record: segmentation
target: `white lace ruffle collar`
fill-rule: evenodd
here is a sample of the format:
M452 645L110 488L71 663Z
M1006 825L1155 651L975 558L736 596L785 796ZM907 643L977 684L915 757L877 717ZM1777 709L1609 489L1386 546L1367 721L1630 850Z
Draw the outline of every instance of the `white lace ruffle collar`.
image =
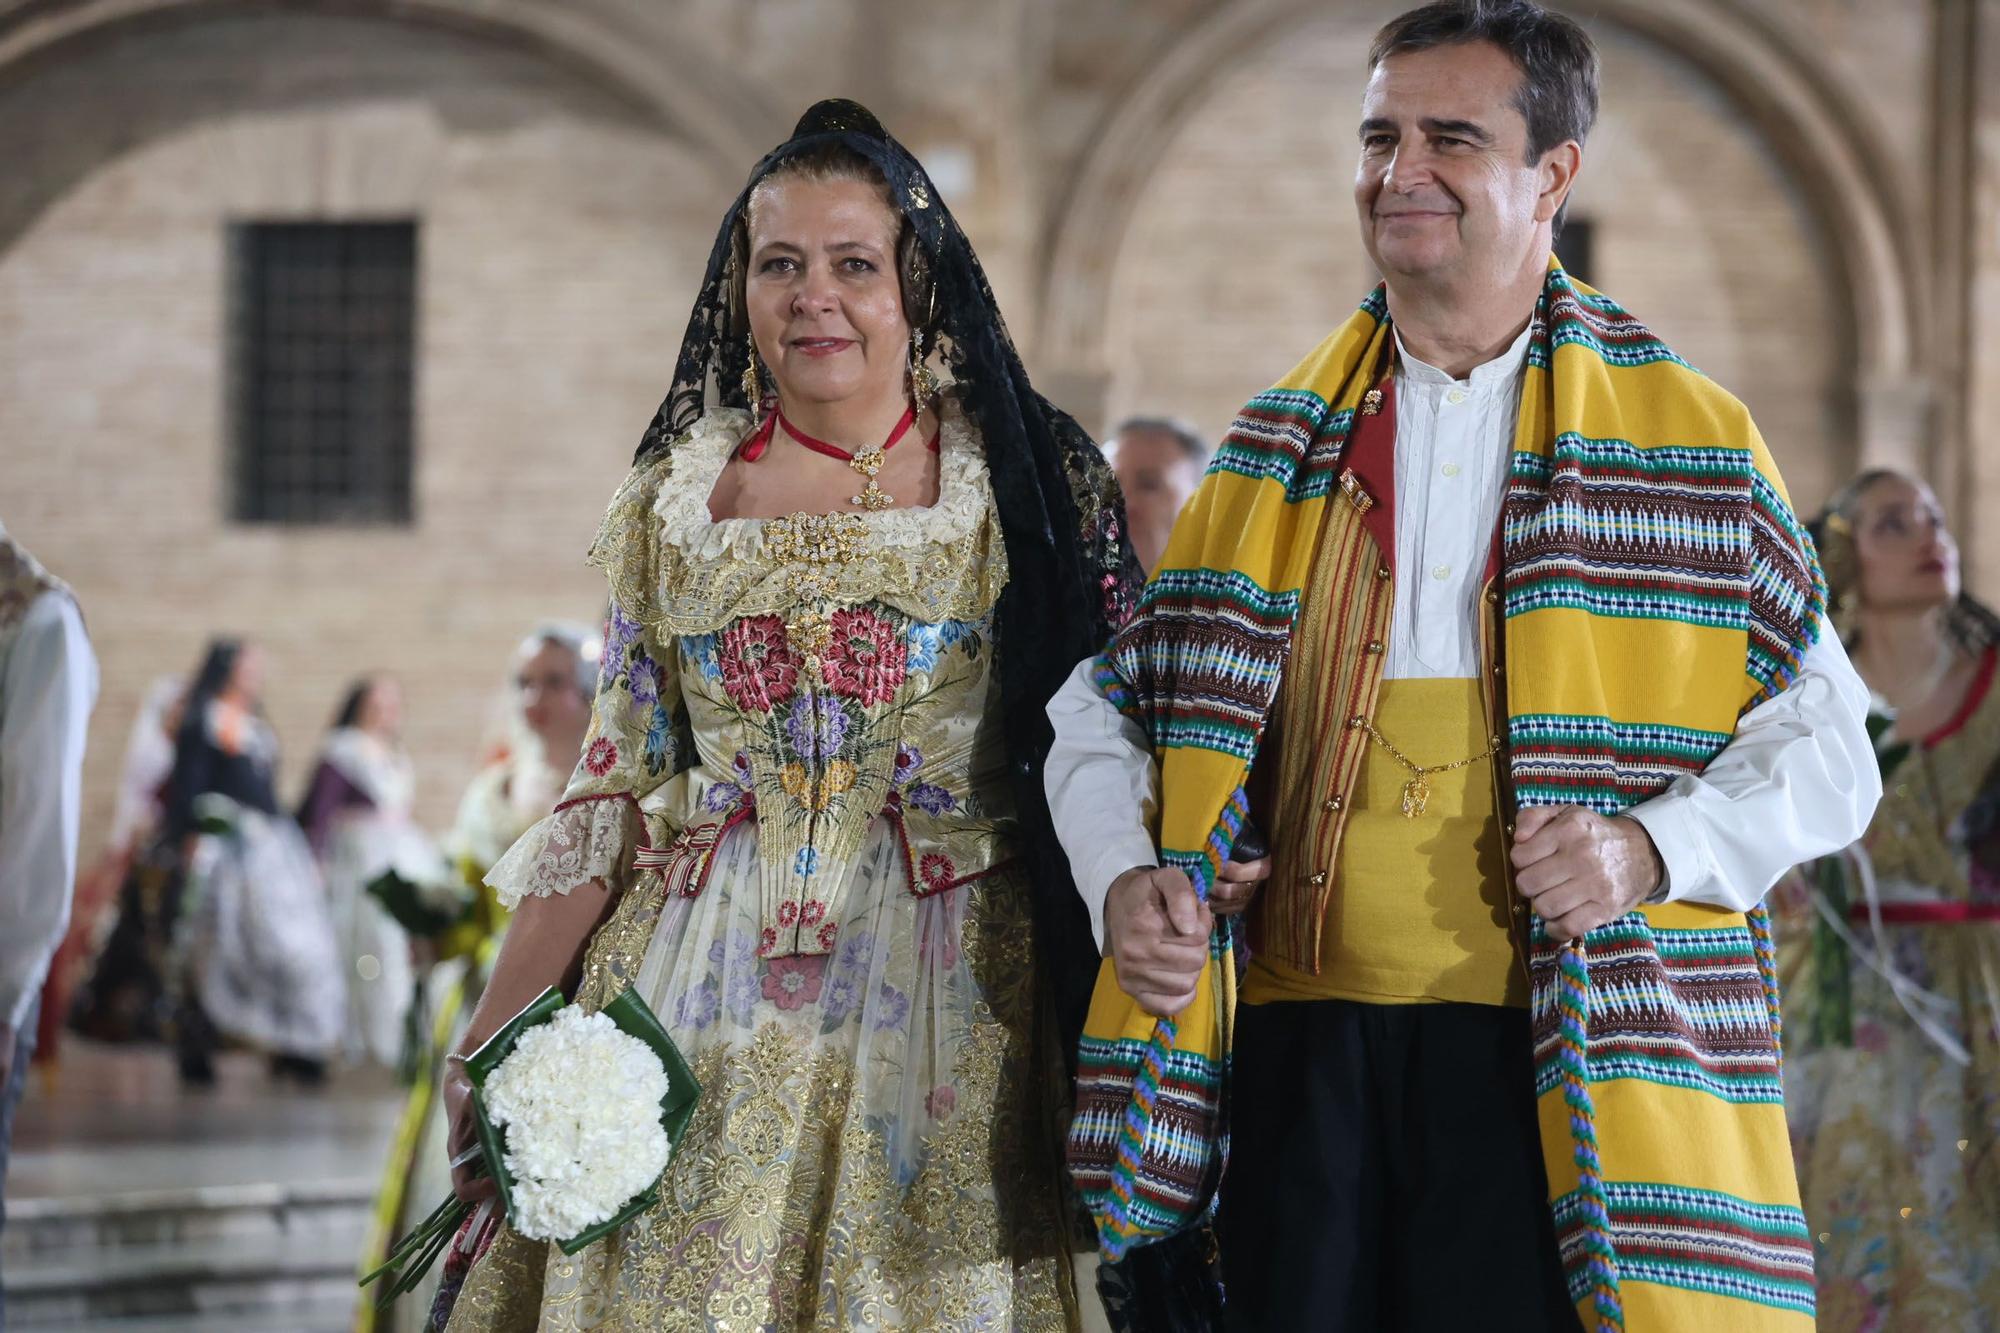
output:
M714 560L724 555L753 556L761 551L768 519L746 518L713 519L708 508L709 496L734 450L753 428L749 412L738 409L711 409L675 444L654 511L662 523L664 540L690 561ZM878 544L904 548L957 542L985 520L990 506L990 487L982 446L954 397L947 393L939 398L940 436L939 496L932 506L853 512Z

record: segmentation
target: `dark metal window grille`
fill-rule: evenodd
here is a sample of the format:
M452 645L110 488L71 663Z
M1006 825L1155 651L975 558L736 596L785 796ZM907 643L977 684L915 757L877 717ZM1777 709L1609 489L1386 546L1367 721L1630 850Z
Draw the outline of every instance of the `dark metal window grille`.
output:
M234 514L238 522L328 524L409 523L412 511L412 418L416 229L410 222L240 224L232 229L232 312L234 404Z
M1554 242L1554 250L1565 271L1588 285L1595 286L1593 279L1593 223L1587 219L1570 217L1565 222L1560 234Z

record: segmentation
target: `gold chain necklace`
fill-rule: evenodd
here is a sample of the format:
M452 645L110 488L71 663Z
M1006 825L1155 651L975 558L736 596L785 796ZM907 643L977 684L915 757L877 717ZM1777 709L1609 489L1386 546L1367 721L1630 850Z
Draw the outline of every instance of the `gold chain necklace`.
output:
M1419 766L1401 752L1370 722L1364 724L1369 737L1414 775L1403 787L1401 807L1405 818L1416 819L1425 813L1430 795L1429 776L1462 768L1491 757L1501 748L1498 738L1481 753L1441 765Z

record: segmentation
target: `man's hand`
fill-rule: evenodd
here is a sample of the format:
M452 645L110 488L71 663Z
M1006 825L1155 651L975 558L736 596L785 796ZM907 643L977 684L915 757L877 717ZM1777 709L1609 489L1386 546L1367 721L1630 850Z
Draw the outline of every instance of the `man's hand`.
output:
M1188 877L1178 869L1137 867L1119 876L1108 891L1104 915L1106 934L1120 987L1155 1017L1172 1017L1192 1002L1207 955L1212 913L1198 898Z
M1518 813L1511 855L1518 890L1540 916L1551 939L1567 942L1634 909L1660 887L1665 871L1663 861L1644 826L1633 818L1607 817L1576 805L1530 807Z
M1222 865L1216 882L1211 886L1207 901L1212 914L1219 916L1231 916L1239 914L1248 908L1262 882L1271 875L1272 862L1269 855L1248 861L1225 861Z

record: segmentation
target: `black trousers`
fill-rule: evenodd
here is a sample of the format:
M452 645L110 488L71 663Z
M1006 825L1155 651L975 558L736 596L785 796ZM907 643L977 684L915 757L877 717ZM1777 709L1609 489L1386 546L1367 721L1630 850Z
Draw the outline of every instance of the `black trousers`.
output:
M1579 1326L1561 1272L1537 1130L1529 1020L1525 1010L1466 1004L1380 1005L1330 1000L1242 1006L1237 1012L1231 1106L1232 1156L1221 1194L1218 1229L1232 1330L1242 1333L1298 1333L1303 1330L1519 1333L1573 1333Z

